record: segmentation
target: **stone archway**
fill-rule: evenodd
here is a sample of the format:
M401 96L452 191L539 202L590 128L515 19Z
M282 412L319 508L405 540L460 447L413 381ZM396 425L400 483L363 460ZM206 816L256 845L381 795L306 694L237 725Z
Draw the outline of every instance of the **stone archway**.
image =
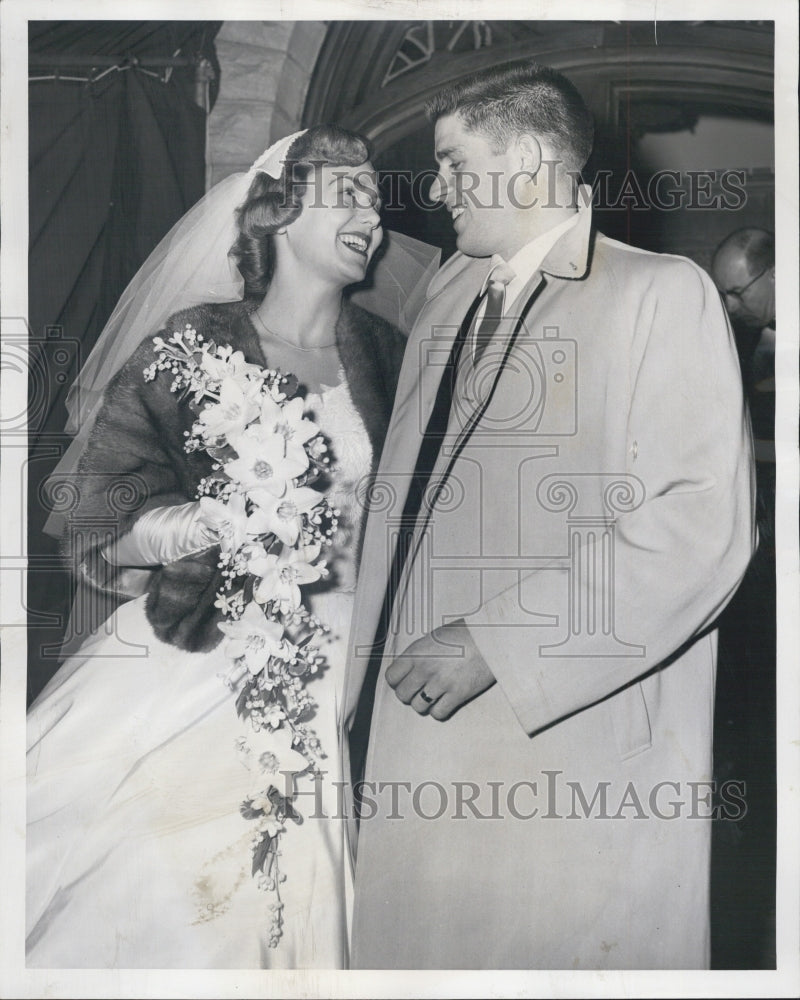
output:
M400 174L411 174L416 180L433 167L432 131L424 116L424 102L444 86L475 71L534 58L565 73L581 92L597 121L595 153L583 176L590 183L601 169L621 178L632 168L646 175L647 166L636 161L636 141L642 134L690 130L702 115L725 115L732 121L762 122L768 135L773 113L773 35L771 22L649 22L465 21L364 21L330 23L309 86L302 122L336 121L370 138L377 167L403 184ZM748 199L736 219L727 211L698 216L696 212L639 211L637 207L600 213L603 230L628 242L653 249L687 253L706 266L713 245L735 225L770 225L774 214L774 177L769 170L748 176ZM409 190L394 214L387 212L386 224L444 248L445 255L454 248L450 220L419 198L420 190ZM748 167L746 159L724 165Z
M327 30L325 22L317 21L225 21L216 38L217 57L220 67L220 92L208 120L207 155L207 188L230 174L247 168L275 140L300 128L303 108L313 69Z
M750 115L772 116L772 34L767 22L663 22L655 35L651 22L459 21L392 22L331 22L314 69L302 122L337 121L370 137L377 156L424 125L424 102L442 87L474 71L534 58L570 76L599 121L617 125L626 102L658 97L678 102L686 98L711 100Z

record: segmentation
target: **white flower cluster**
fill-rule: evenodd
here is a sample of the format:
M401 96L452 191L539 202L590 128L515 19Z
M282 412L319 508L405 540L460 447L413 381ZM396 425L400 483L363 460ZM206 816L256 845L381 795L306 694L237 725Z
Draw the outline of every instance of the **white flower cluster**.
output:
M242 816L253 821L253 874L262 888L274 895L268 943L274 947L280 942L283 904L280 897L279 846L287 818L299 821L291 803L294 793L283 795L275 786L276 776L318 770L322 749L314 733L302 721L313 713L314 703L304 684L325 665L317 643L327 628L303 606L301 587L328 574L321 556L336 530L336 513L313 483L329 464L325 441L317 425L305 416L303 399L290 393L294 378L245 362L242 352L206 341L189 325L166 340L154 337L156 359L143 373L148 382L164 371L172 376L171 388L199 412L185 445L187 452L204 451L214 459L213 471L197 485L202 520L218 537L223 585L214 604L223 615L224 651L233 668L225 680L237 695L236 709L249 723L250 735L238 745L256 786L241 807Z

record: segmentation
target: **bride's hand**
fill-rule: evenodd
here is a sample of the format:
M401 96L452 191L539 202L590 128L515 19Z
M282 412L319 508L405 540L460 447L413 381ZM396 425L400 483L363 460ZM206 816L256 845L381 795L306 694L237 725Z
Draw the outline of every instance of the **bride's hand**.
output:
M150 566L165 565L208 548L218 542L217 534L200 520L200 505L198 500L181 505L154 508L142 515L136 522L130 532L103 550L103 556L110 563L117 566Z

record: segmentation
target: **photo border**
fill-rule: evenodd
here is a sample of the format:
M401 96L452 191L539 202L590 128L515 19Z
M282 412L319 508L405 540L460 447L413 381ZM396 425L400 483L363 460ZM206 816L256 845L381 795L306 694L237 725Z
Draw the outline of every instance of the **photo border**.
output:
M0 914L0 997L237 997L304 996L344 997L621 996L795 996L800 990L800 705L800 637L797 506L800 483L797 441L798 391L798 163L798 15L794 0L763 0L758 5L737 0L711 0L702 4L703 19L775 20L776 247L777 312L780 316L776 354L776 403L778 631L777 768L778 826L777 971L684 972L452 971L381 972L132 970L27 970L24 964L24 884L25 774L24 737L26 670L25 612L19 586L2 588L0 618L3 622L3 670L0 679L0 852L3 892ZM230 20L282 19L289 9L296 20L350 20L394 20L406 18L458 19L481 14L491 20L653 20L694 20L699 6L682 0L596 2L530 0L492 3L488 0L389 1L304 0L290 8L277 0L213 0L167 0L109 4L100 0L4 0L0 6L2 133L0 192L4 228L0 266L2 334L10 336L16 319L27 316L27 100L27 21L43 19ZM0 493L2 553L14 552L13 540L26 525L24 476L27 451L18 440L3 442ZM26 370L2 365L2 412L21 413L27 400ZM24 562L2 555L0 570L24 573Z

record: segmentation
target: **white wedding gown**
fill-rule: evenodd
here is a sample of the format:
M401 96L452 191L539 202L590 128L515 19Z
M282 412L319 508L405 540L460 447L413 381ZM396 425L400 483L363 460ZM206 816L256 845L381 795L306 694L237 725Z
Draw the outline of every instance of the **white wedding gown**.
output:
M298 779L300 826L289 822L281 841L283 936L276 948L268 948L271 894L261 890L251 874L253 823L240 815L240 804L252 789L249 771L237 751L236 740L248 732L235 710L235 695L222 681L229 668L220 647L209 653L187 653L157 640L145 618L143 597L124 604L107 624L113 627L92 637L57 673L29 713L27 872L27 963L35 967L156 968L346 968L349 885L344 853L344 821L335 782L341 780L336 728L355 583L354 552L362 511L355 497L355 484L369 471L372 454L365 429L344 382L307 400L332 446L335 462L331 499L342 514L334 551L332 585L305 602L331 628L326 671L308 684L318 709L312 724L325 753L325 780L317 787L307 775Z

